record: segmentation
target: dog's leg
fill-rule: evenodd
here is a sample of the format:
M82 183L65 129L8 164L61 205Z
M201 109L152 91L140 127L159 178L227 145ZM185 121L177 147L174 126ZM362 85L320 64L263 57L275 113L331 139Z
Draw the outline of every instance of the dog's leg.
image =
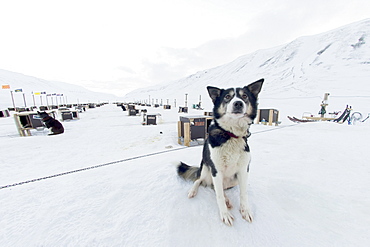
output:
M198 179L194 182L194 183L192 187L188 193L188 198L192 198L196 196L198 191L198 189L202 181L202 179L200 178Z
M200 177L195 181L192 187L188 193L188 197L191 198L195 197L197 195L198 189L201 184L209 174L209 169L207 167L203 166L202 168Z
M232 209L233 207L233 206L230 201L228 197L227 198L226 193L224 193L225 201L226 205L228 209Z
M239 184L240 190L240 212L243 218L249 222L252 222L253 219L252 216L249 206L247 192L247 183L248 173L247 171L243 169L243 170L239 172L237 176Z
M223 185L223 177L221 173L219 171L214 178L212 175L213 185L214 183L214 189L216 194L216 198L221 218L224 223L229 226L232 226L234 218L233 218L232 214L228 212L228 209L225 200Z

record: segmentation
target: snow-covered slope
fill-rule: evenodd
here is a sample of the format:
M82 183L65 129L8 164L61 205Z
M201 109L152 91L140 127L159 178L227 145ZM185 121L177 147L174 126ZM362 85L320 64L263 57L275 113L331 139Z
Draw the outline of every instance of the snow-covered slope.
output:
M90 102L95 103L115 100L117 97L113 95L101 93L93 92L79 86L62 82L49 81L26 75L0 69L0 85L10 85L11 90L22 89L25 94L27 107L33 105L32 92L46 92L49 94L55 93L67 96L67 103L86 103ZM0 89L0 105L1 109L13 106L12 105L11 96L8 89ZM15 102L17 107L24 107L23 93L14 93ZM35 102L38 106L40 102L40 96L35 96ZM43 101L45 105L45 97Z
M309 97L316 96L322 97L325 92L330 92L334 97L346 92L346 96L355 96L370 95L370 89L368 79L370 75L370 18L359 22L355 23L324 33L313 36L301 37L285 45L269 49L259 51L240 57L232 62L218 67L198 72L186 78L176 81L134 91L126 95L127 100L147 100L149 95L155 99L168 99L172 102L174 98L183 102L184 94L188 92L189 102L196 103L200 95L208 98L205 88L208 84L222 87L241 86L265 77L265 84L260 98L278 97L297 96Z

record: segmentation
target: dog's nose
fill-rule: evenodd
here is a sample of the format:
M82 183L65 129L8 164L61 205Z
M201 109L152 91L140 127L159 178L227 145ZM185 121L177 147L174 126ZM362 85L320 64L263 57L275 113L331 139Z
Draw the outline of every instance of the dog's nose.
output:
M241 101L238 101L234 102L234 108L237 109L241 109L243 106L243 102Z

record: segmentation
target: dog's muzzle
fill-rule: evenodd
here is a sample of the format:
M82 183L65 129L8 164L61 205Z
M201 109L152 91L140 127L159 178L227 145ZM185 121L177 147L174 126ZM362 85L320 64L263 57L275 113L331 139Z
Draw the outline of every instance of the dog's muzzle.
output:
M233 109L232 113L237 114L242 114L243 112L244 105L242 101L235 101L233 104Z

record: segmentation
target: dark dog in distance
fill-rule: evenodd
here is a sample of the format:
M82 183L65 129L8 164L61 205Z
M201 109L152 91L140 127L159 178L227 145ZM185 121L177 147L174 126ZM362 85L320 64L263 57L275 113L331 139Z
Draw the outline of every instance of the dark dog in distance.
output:
M44 112L38 112L38 114L42 120L45 124L45 125L48 129L52 128L51 129L52 134L51 132L49 135L55 135L64 133L64 128L62 124L57 120L49 115L48 113Z

